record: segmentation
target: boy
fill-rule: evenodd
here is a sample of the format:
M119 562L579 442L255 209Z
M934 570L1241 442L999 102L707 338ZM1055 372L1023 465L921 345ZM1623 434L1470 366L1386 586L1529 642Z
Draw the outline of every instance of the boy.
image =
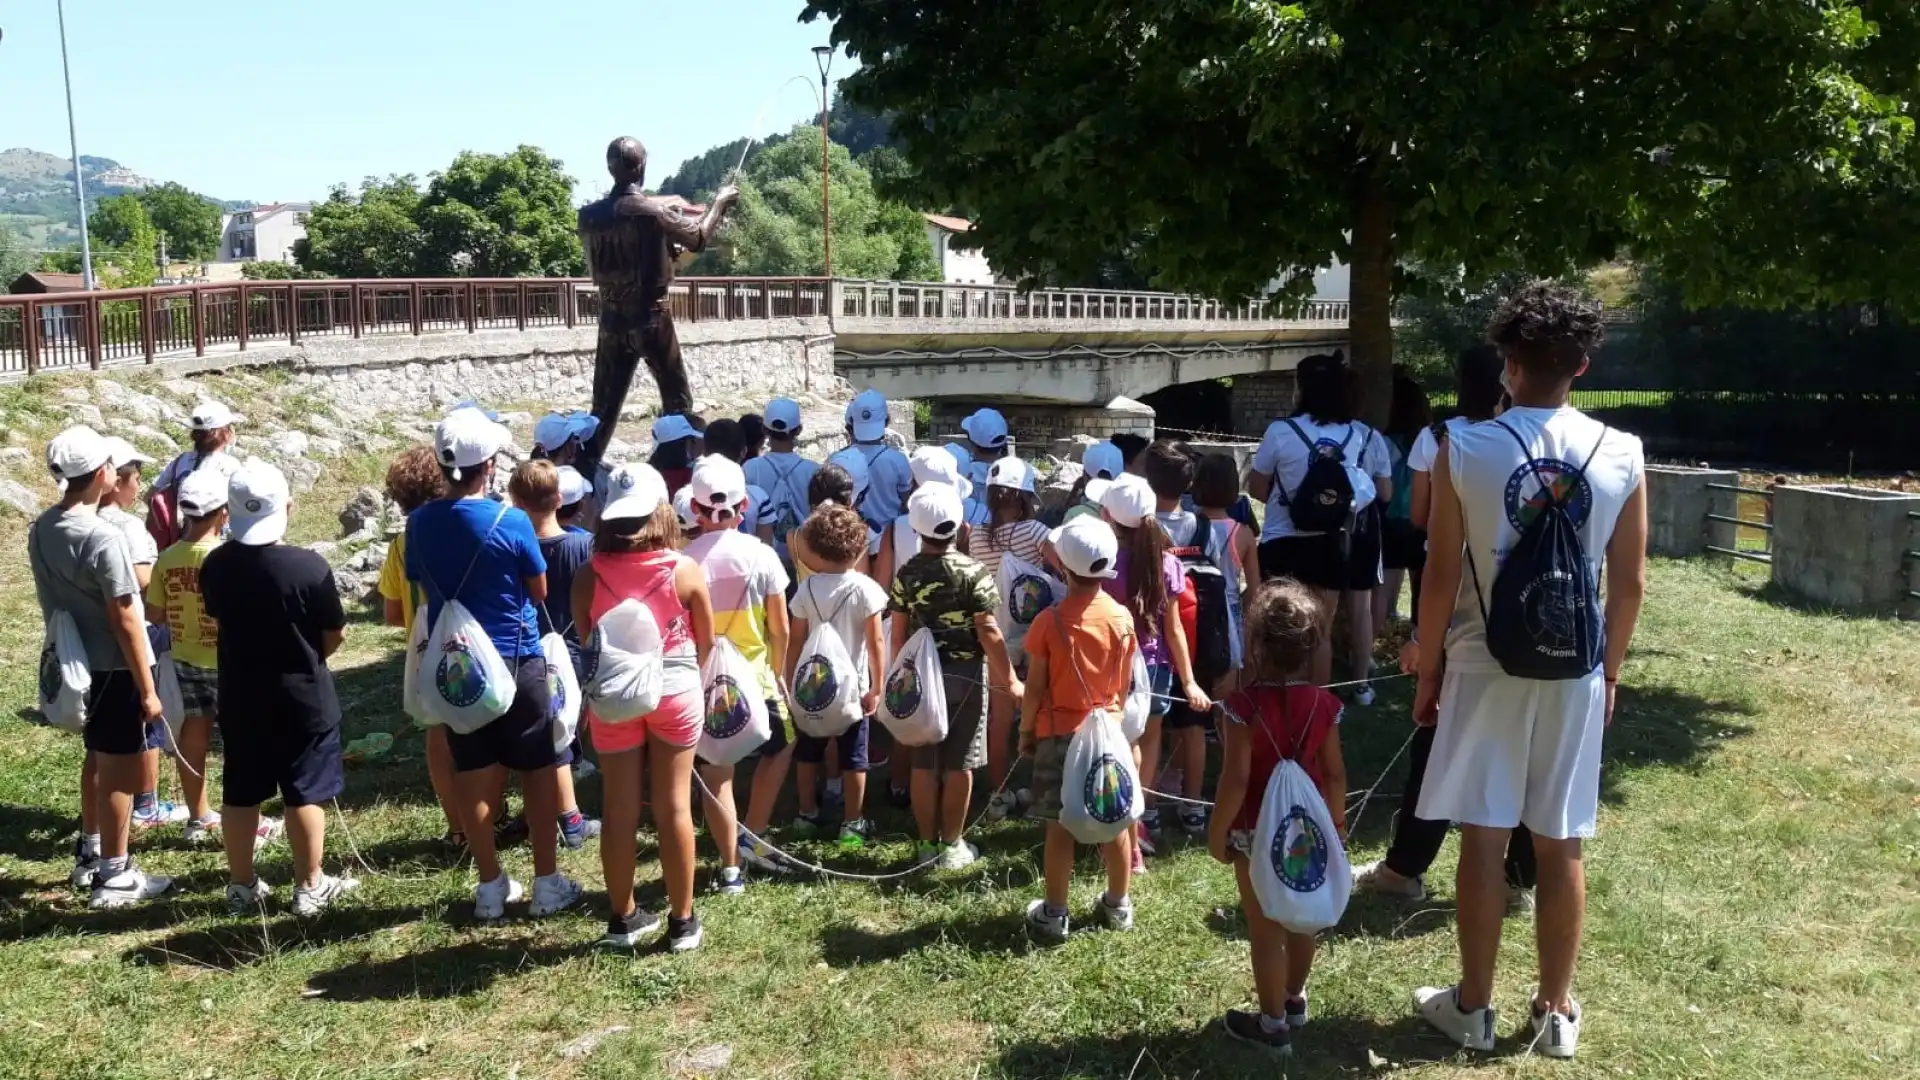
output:
M704 444L708 456L722 457L744 467L747 448L744 430L736 420L720 419L709 424L704 434ZM762 523L762 510L768 499L767 491L749 481L746 486L748 497L747 507L740 513L739 529L761 539L763 543L772 544L771 522Z
M163 709L155 689L137 579L123 533L100 519L97 508L116 478L107 440L88 427L78 426L61 431L47 446L47 466L63 489L60 501L33 520L27 542L30 568L43 620L62 610L71 615L85 648L91 681L83 739L86 752L81 781L81 834L70 879L75 887L90 887L90 908L121 908L155 898L172 886L170 878L145 873L133 864L127 849L133 798L140 785L146 723L159 720Z
M744 467L747 482L767 492L767 503L761 514L762 524L771 526L775 549L791 572L792 560L787 537L805 521L812 508L807 497L808 486L820 465L796 453L796 441L802 429L800 409L797 403L788 398L776 398L768 404L763 418L769 446L767 452L748 460Z
M723 863L718 889L729 896L745 891L740 865L742 859L762 872L788 873L762 840L743 846L738 824L764 838L792 759L792 727L785 709L785 675L775 670L774 658L785 658L788 649L787 574L771 548L738 528L748 498L743 470L729 459L712 454L699 460L690 479L691 504L700 532L684 551L706 574L712 604L715 636L729 639L759 676L771 723L772 736L757 752L747 817L739 823L733 792L734 766L700 765L701 774L712 794L707 803L710 828Z
M1119 543L1111 527L1097 518L1085 518L1053 530L1048 539L1068 577L1068 595L1056 606L1040 613L1030 628L1026 642L1029 668L1021 714L1020 748L1033 757L1034 813L1047 820L1044 859L1045 897L1028 905L1027 918L1031 931L1048 942L1064 941L1069 934L1068 894L1075 853L1075 838L1058 820L1062 805L1062 772L1069 743L1091 711L1102 708L1117 716L1130 683L1130 657L1135 647L1132 614L1103 591L1101 581L1115 577ZM1119 931L1133 928L1130 893L1132 829L1100 847L1107 872L1107 887L1096 910L1096 917Z
M341 712L326 661L343 643L345 621L333 575L322 556L282 543L290 513L288 483L276 467L258 460L245 463L229 480L231 540L207 554L199 575L205 612L218 626L218 716L224 747L222 824L229 871L226 899L230 913L253 912L271 892L255 873L254 860L260 805L278 791L284 802L294 866L293 912L302 918L318 915L359 885L358 880L323 873L325 805L343 790Z
M868 388L855 396L845 411L846 429L851 445L837 455L857 455L867 464L866 498L857 507L874 530L882 530L903 513L906 500L913 487L911 468L906 454L886 444L888 415L886 398L877 391Z
M995 686L1005 686L1017 701L1025 689L1011 668L1005 642L993 613L999 601L995 583L980 562L953 549L965 515L959 493L945 483L922 484L907 502L909 525L920 538L920 551L899 565L891 585L889 609L893 614L890 656L899 654L911 633L923 627L932 629L942 667L949 735L939 744L894 750L911 758L911 802L920 836L919 859L938 857L943 869L962 870L978 858L978 850L961 838L972 793L972 771L986 764L986 679L982 670L983 653Z
M1454 429L1433 465L1428 559L1423 578L1418 625L1448 630L1420 635L1415 721L1438 725L1416 816L1460 823L1462 836L1457 887L1462 978L1453 988L1422 988L1413 995L1421 1016L1467 1049L1492 1050L1494 1043L1493 979L1507 895L1503 866L1510 833L1520 823L1532 830L1538 866L1536 933L1540 969L1531 1020L1535 1048L1548 1057L1569 1058L1576 1052L1582 1014L1570 991L1586 902L1580 843L1595 831L1602 738L1612 716L1616 688L1644 595L1647 515L1642 444L1568 406L1569 391L1605 335L1597 306L1564 286L1541 282L1526 286L1501 307L1488 332L1502 353L1514 406L1494 421ZM1509 676L1489 651L1486 612L1501 563L1526 524L1551 499L1566 509L1595 582L1605 569L1604 654L1597 668L1579 679L1544 681Z
M136 581L143 593L148 587L160 552L144 521L128 511L139 496L142 466L154 461L122 437L110 436L106 439L115 476L113 484L103 493L99 507L100 520L118 529L125 537L134 566ZM168 745L165 723L157 720L146 727L146 747L142 754L141 786L134 800L132 827L141 832L167 825L188 821L188 807L159 799L157 790L161 752Z
M1181 505L1196 475L1197 463L1180 447L1163 439L1150 444L1140 460L1140 468L1156 500L1155 521L1168 538L1173 553L1188 567L1216 567L1211 525ZM1173 701L1163 727L1170 734L1172 761L1180 773L1180 794L1198 803L1204 796L1207 733L1210 727L1210 711L1194 711L1182 700ZM1202 668L1197 648L1198 602L1197 589L1189 587L1180 592L1177 602L1189 650L1189 661L1196 681L1210 694L1218 693L1218 681L1227 672ZM1180 826L1190 837L1203 838L1207 831L1207 814L1202 806L1183 803L1177 811ZM1158 832L1158 797L1149 792L1146 821L1149 832Z
M990 408L982 408L963 420L960 426L967 437L969 454L965 468L967 477L976 487L986 487L987 473L993 462L1007 455L1008 427L1006 420L998 411Z
M585 511L589 504L588 497L593 494L593 485L587 478L571 465L561 465L556 468L559 504L555 512L557 522L565 532L592 536L592 531L581 524L586 516Z

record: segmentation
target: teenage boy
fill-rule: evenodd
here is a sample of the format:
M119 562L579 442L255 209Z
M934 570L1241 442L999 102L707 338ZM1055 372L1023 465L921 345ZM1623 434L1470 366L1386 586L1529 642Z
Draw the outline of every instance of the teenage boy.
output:
M482 921L496 920L524 894L521 885L507 875L498 857L493 825L508 771L520 773L536 873L530 910L534 917L550 916L579 902L582 887L558 871L556 856L560 812L573 802L560 774L571 761L571 751L554 748L550 728L551 699L534 606L547 601L547 566L528 514L487 497L496 455L510 444L510 432L475 409L461 409L439 422L434 433L435 451L448 486L448 497L422 505L407 519L407 579L421 585L427 597L430 627L449 599L460 599L514 673L516 692L508 711L470 734L448 731L464 828L480 879L475 891L475 917Z
M146 722L160 720L162 709L154 684L139 588L123 533L99 518L101 498L116 479L107 441L90 427L78 426L61 431L47 446L47 465L63 491L60 501L34 519L28 534L29 563L43 620L62 610L72 617L86 652L91 681L82 739L86 750L81 782L82 823L71 880L76 887L91 886L91 908L123 907L159 896L171 886L170 878L146 874L132 863L127 848L133 799L139 787Z
M741 860L764 872L787 873L764 841L747 841L737 828L741 826L758 837L765 837L793 756L793 727L785 707L785 675L775 669L788 652L787 574L771 547L738 528L749 497L742 467L724 457L709 454L696 464L689 487L700 534L684 551L699 566L707 578L716 638L724 636L738 649L759 678L773 730L769 741L757 750L747 816L740 822L733 794L734 766L699 765L700 773L712 795L706 802L712 834L721 857L720 891L731 895L744 891Z
M924 860L938 856L943 869L962 870L978 859L978 850L961 838L972 794L973 771L987 763L986 693L988 685L1004 686L1017 701L1024 693L1024 685L1011 668L1004 638L993 613L998 603L997 587L982 563L954 549L964 518L960 493L945 483L929 483L916 488L906 506L909 525L920 538L920 551L898 566L890 591L889 611L893 614L889 655L898 655L912 633L923 627L932 630L942 668L949 735L939 744L895 750L908 755L911 763L911 800L920 838L919 858ZM983 654L992 679L982 670Z
M1438 725L1417 814L1421 819L1457 821L1462 833L1457 888L1461 981L1454 987L1416 990L1417 1010L1433 1025L1468 1049L1491 1050L1495 1042L1494 971L1508 895L1502 867L1512 829L1523 823L1532 831L1538 866L1536 930L1539 971L1531 1018L1534 1048L1548 1057L1574 1056L1582 1015L1570 991L1586 908L1581 839L1594 835L1603 734L1612 717L1615 691L1644 595L1647 514L1641 442L1570 407L1569 391L1605 335L1597 306L1564 286L1536 282L1506 301L1488 330L1503 356L1514 407L1492 422L1457 428L1433 466L1429 543L1420 604L1420 626L1450 629L1421 636L1414 720ZM1489 651L1486 618L1496 575L1523 527L1550 502L1559 502L1575 526L1594 582L1605 567L1604 656L1595 670L1578 679L1545 681L1508 676Z
M228 910L236 915L255 910L271 895L254 866L260 805L278 792L284 803L294 871L293 912L303 918L318 915L360 884L356 879L323 873L325 806L343 790L341 711L326 661L343 643L345 620L334 579L324 557L282 543L289 521L290 496L286 478L271 464L256 460L244 463L228 482L230 541L206 554L199 576L205 613L217 625L218 717L225 755L221 820L229 871Z
M1070 742L1093 709L1105 709L1117 717L1130 682L1130 658L1135 647L1132 615L1102 589L1102 582L1117 576L1118 541L1110 525L1097 518L1082 518L1053 531L1048 538L1068 579L1068 596L1033 620L1026 642L1029 667L1020 723L1020 751L1033 757L1034 812L1047 821L1044 855L1045 896L1027 906L1029 928L1045 941L1065 941L1069 931L1068 896L1076 848L1074 836L1057 820L1062 808L1063 769ZM1132 929L1134 912L1129 898L1132 830L1128 830L1100 848L1108 879L1095 916L1116 930Z
M1007 455L1009 431L1005 418L996 409L982 408L963 420L960 426L967 437L969 453L966 474L973 484L983 489L986 485L988 472L993 462Z
M744 466L747 482L764 490L768 498L760 516L762 526L771 526L775 549L789 570L793 567L787 537L805 521L812 508L807 496L808 486L820 465L796 453L796 442L802 428L800 409L797 403L788 398L776 398L768 404L763 418L769 446L766 452L747 461Z
M845 410L846 430L852 445L840 453L858 455L867 465L868 480L865 499L856 507L874 530L883 530L901 515L914 483L909 460L905 454L886 443L888 416L886 399L877 390L867 389L855 396Z

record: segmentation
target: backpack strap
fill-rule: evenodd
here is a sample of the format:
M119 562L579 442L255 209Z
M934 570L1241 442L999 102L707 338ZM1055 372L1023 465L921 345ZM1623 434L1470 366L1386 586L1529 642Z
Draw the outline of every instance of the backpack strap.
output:
M479 541L474 554L454 590L450 592L437 589L437 584L422 565L423 579L427 585L441 592L442 603L456 599L483 554L487 543L510 507L505 502L501 502L496 516L486 532ZM412 539L409 535L409 546L412 547ZM411 521L408 530L411 534Z
M1307 451L1307 463L1309 470L1312 464L1315 446L1293 417L1288 417L1283 421L1298 437ZM1276 468L1273 478L1275 489L1279 495L1281 507L1290 507L1297 491L1292 495L1288 494ZM1302 486L1306 482L1303 475Z

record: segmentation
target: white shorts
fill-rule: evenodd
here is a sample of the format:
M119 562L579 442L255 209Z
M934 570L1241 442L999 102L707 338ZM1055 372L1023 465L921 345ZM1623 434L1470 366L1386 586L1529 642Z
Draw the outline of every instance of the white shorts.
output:
M1580 680L1544 681L1520 679L1501 673L1449 673L1445 675L1438 708L1438 724L1416 814L1421 818L1494 828L1510 828L1523 823L1535 834L1552 839L1593 836L1596 822L1602 742L1605 725L1605 683L1600 671Z

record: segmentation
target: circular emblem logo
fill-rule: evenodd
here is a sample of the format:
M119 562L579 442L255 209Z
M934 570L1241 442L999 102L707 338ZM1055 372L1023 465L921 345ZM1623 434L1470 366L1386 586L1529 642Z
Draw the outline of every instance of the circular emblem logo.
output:
M830 707L838 696L838 680L825 658L816 654L804 660L799 668L793 689L795 703L804 711L811 713L820 713Z
M40 659L38 675L40 701L51 702L56 699L62 687L60 664L57 653L50 641L43 649Z
M1317 459L1331 459L1338 460L1342 453L1342 444L1338 441L1328 438L1321 438L1313 446L1313 456Z
M263 509L263 504L261 500L257 499L248 499L245 504L246 509L250 512L257 513Z
M1269 857L1276 874L1286 887L1297 892L1312 892L1324 885L1330 857L1326 839L1317 825L1302 806L1293 806L1283 827L1277 831Z
M1581 582L1569 573L1555 571L1543 574L1526 584L1519 592L1528 637L1534 649L1543 655L1568 658L1575 657L1578 643L1578 632L1587 602Z
M1082 801L1089 816L1104 824L1115 824L1129 816L1134 795L1134 782L1132 774L1113 755L1103 754L1088 770L1083 784Z
M904 720L909 718L921 707L922 691L917 673L913 667L906 666L895 670L887 681L884 694L886 709L897 719Z
M632 473L623 473L619 479L620 487L624 490L631 490L636 486L638 478Z
M720 675L707 687L704 729L707 735L716 739L725 739L738 735L747 728L751 718L750 702L741 688L731 677Z
M557 666L549 663L547 667L547 681L550 697L549 719L556 719L563 715L568 703L565 683Z
M1041 611L1054 601L1050 585L1035 574L1024 574L1014 580L1008 591L1008 603L1009 611L1015 621L1023 625L1031 624Z
M1569 518L1576 527L1582 527L1590 514L1593 500L1591 486L1573 465L1556 459L1541 458L1522 465L1511 475L1505 487L1504 503L1509 521L1515 530L1524 530L1552 500L1564 503Z
M479 663L466 643L458 638L446 642L435 672L435 683L437 691L448 703L456 707L468 707L479 701L486 688L486 680Z

